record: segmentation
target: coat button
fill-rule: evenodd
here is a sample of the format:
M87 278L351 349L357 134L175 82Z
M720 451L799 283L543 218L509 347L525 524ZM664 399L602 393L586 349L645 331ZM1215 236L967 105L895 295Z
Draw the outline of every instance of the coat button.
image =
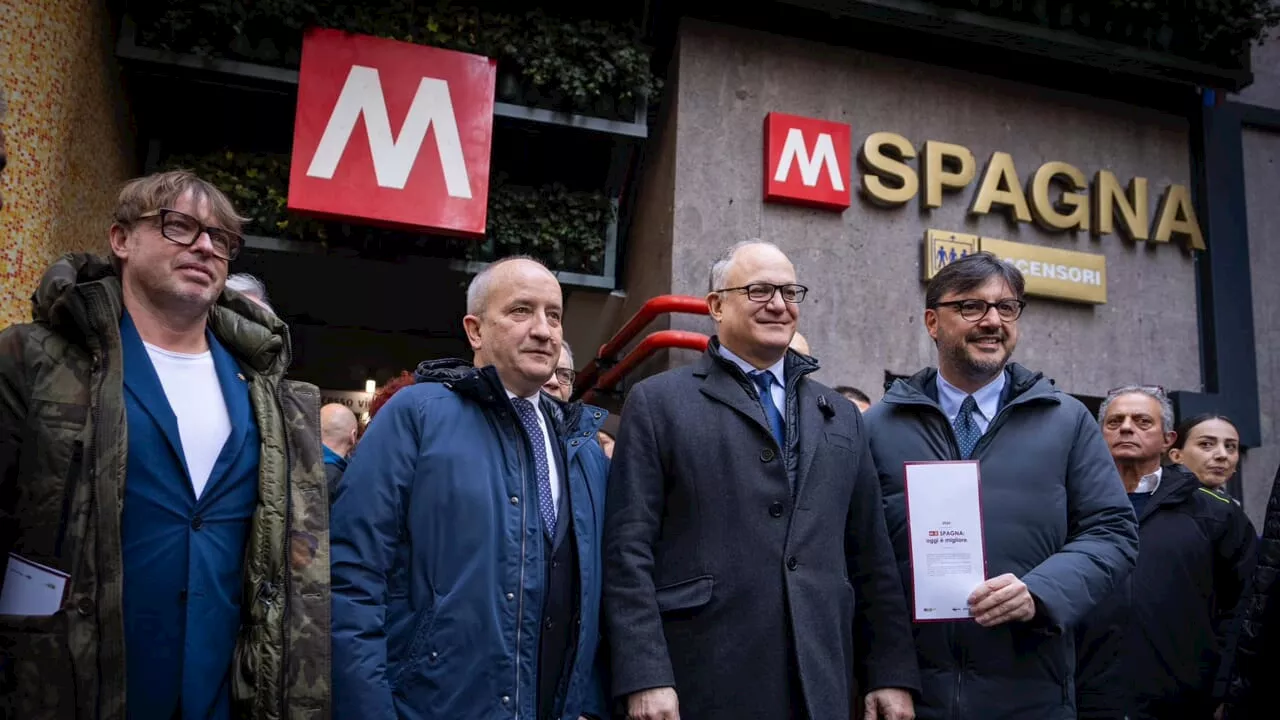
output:
M433 661L433 662L438 659L438 652L434 651L432 651L429 656L431 661Z
M510 501L512 505L518 505L519 503L519 498L516 496L510 496Z
M507 592L505 598L506 596L507 601L514 601L515 597L515 593Z
M775 456L774 451L770 448L766 448L761 451L760 456L760 461L767 463L773 460Z
M786 565L789 570L793 571L797 569L798 565L797 559L793 555L786 560Z
M502 704L506 705L510 703L510 697L507 695L502 695L501 700Z
M77 601L76 608L77 612L82 616L88 617L92 615L94 611L94 603L89 597L82 597Z
M770 515L775 518L778 518L782 516L784 509L782 502L775 502L770 505L769 510Z
M191 520L191 528L196 531L198 531L202 528L203 524L203 520L201 516L197 515Z
M552 629L554 624L551 618L547 617L544 622L545 629L550 630Z

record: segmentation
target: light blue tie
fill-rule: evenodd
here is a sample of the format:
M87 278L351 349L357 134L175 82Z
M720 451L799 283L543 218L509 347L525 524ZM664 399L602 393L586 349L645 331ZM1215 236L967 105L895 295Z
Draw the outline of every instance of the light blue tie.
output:
M773 373L766 371L757 371L750 374L759 391L761 403L767 420L771 426L772 432L780 448L785 448L785 424L783 418L772 397L771 388L774 382Z
M968 395L963 401L954 424L954 428L962 459L969 459L976 445L983 434L972 415L978 410L974 396Z

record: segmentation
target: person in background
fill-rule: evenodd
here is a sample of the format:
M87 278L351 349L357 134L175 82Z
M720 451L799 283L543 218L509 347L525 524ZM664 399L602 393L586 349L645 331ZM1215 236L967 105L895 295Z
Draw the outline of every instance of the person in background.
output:
M337 403L331 403L322 407L320 412L321 434L325 469L331 504L336 497L340 481L348 465L348 458L356 446L357 440L358 421L354 413L344 405Z
M419 364L415 383L400 390L380 409L348 467L333 512L333 648L334 718L429 720L604 717L607 713L596 663L602 574L600 551L607 459L592 439L606 416L602 409L550 399L540 389L555 372L562 336L563 293L554 275L534 259L512 258L490 264L473 279L467 291L464 327L475 361L443 360Z
M1277 472L1265 513L1261 538L1258 545L1256 568L1242 607L1242 618L1235 660L1234 677L1229 694L1226 716L1229 720L1273 720L1280 703L1280 684L1276 677L1276 668L1280 666L1280 471Z
M699 362L642 380L627 395L610 475L606 508L604 610L613 671L613 694L625 702L630 720L848 720L855 678L867 698L858 720L909 720L918 683L909 619L884 522L877 479L865 441L862 416L809 376L819 368L815 360L788 348L807 292L786 254L770 243L752 239L730 247L711 267L707 306L718 331Z
M366 427L391 398L401 390L416 383L415 376L407 371L401 371L401 373L383 385L377 388L370 402Z
M568 343L563 341L555 372L549 380L543 385L543 391L563 402L569 402L572 395L573 385L576 378L573 355Z
M1202 486L1196 476L1180 465L1161 466L1162 456L1174 439L1172 406L1161 388L1132 385L1110 391L1100 406L1099 423L1138 519L1140 552L1134 572L1077 627L1077 711L1082 720L1163 720L1167 718L1210 720L1224 699L1231 660L1237 607L1253 567L1254 531L1240 507Z
M834 390L855 404L861 412L865 413L869 409L871 402L866 393L857 388L851 386L843 385L834 387Z
M938 365L896 382L865 416L903 586L913 586L904 463L975 461L979 462L987 578L968 598L973 622L916 624L915 641L924 689L916 713L921 720L949 718L1075 718L1075 691L1072 681L1076 657L1072 629L1131 572L1138 554L1136 518L1098 425L1083 404L1058 389L1040 373L1010 362L1019 337L1018 321L1026 304L1024 277L1014 266L984 251L947 263L929 282L925 293L923 325L937 347Z
M1178 435L1169 453L1170 460L1186 467L1197 476L1202 484L1239 505L1239 501L1226 492L1225 485L1235 473L1239 462L1239 434L1233 423L1224 416L1212 414L1202 414L1184 420L1177 428Z
M806 338L800 333L796 331L789 345L790 349L794 350L799 353L807 356L811 354L811 350Z
M238 273L228 276L226 283L226 288L240 293L251 300L270 313L274 314L274 310L269 301L265 284L253 275L246 273Z
M605 454L608 458L612 459L616 438L606 430L600 429L597 433L597 440Z
M64 599L46 614L0 616L0 718L176 718L280 720L329 717L328 518L320 444L318 389L282 379L291 359L286 326L236 293L223 293L228 267L242 246L241 218L222 191L189 172L174 171L138 178L122 187L109 231L111 260L75 253L54 262L33 296L33 322L0 330L0 558L20 557L69 574Z

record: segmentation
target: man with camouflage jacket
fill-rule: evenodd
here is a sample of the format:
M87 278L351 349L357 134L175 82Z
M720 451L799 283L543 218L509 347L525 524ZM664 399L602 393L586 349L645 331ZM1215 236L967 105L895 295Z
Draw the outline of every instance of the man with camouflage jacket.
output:
M68 575L62 604L35 615L0 615L0 716L36 720L75 718L322 720L329 718L329 629L327 495L321 458L316 388L282 380L291 358L288 327L254 303L224 287L229 262L241 248L240 219L223 193L188 172L169 172L134 180L123 188L110 233L112 261L72 254L53 264L33 297L34 322L0 331L0 560L38 563Z

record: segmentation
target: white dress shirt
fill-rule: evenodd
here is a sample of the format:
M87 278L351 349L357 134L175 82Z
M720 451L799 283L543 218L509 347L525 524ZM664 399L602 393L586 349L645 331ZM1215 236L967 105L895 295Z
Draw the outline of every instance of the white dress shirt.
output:
M980 430L984 435L999 409L1000 398L1006 383L1006 373L1002 370L996 378L972 394L978 407L972 417ZM940 405L949 422L954 426L960 411L960 407L968 394L947 382L939 371L937 378L937 386Z
M773 375L773 383L770 389L771 400L781 416L786 418L785 353L783 358L773 365L763 370ZM735 354L726 347L721 344L720 354L740 368L749 377L759 370Z
M1158 466L1153 473L1144 476L1140 479L1133 493L1153 493L1157 490L1162 478L1162 467Z
M547 419L541 406L540 398L541 389L532 395L523 399L532 403L535 409L539 427L542 431L544 447L548 461L550 487L553 506L558 517L559 505L559 499L562 491L560 478L557 465L557 453L552 442ZM510 391L506 390L508 396L511 400L519 397Z

